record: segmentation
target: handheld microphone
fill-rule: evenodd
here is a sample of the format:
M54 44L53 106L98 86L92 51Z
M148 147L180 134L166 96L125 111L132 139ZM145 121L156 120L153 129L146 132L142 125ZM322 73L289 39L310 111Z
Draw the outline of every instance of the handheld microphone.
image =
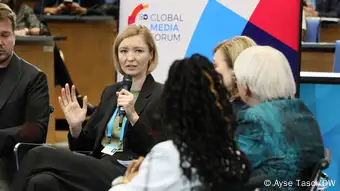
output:
M126 89L124 90L130 91L132 84L132 76L128 75L125 75L123 78L122 85L121 89ZM122 119L124 118L122 117L126 115L124 108L121 106L120 105L118 109L119 115L121 118Z

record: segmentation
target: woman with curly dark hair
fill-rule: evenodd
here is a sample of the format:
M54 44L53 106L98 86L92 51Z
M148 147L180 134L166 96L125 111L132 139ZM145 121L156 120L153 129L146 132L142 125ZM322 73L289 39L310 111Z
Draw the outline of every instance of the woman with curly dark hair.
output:
M230 102L226 99L227 95L227 90L221 82L220 75L215 71L212 63L206 58L196 54L189 58L175 61L170 68L167 81L166 81L161 102L161 109L162 123L168 130L168 141L162 142L156 145L146 157L132 162L128 168L125 176L113 181L113 186L110 191L117 191L119 190L130 191L146 190L151 191L172 190L176 191L181 190L191 190L197 186L203 185L208 190L215 190L222 185L226 185L223 190L238 185L243 185L248 179L250 175L250 165L244 154L238 149L234 140L234 119Z

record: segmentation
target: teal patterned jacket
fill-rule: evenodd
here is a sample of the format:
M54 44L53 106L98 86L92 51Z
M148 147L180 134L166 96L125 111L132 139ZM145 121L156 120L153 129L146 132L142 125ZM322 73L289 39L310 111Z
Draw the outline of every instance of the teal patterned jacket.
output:
M253 177L262 174L267 175L273 184L284 181L292 182L294 186L281 186L275 185L267 188L264 190L297 190L295 186L299 185L297 181L302 179L303 170L313 167L319 159L324 158L324 147L319 127L317 122L313 115L303 102L298 99L282 99L263 103L253 106L239 112L237 118L238 125L236 131L236 139L240 148L247 156L252 163L253 171Z

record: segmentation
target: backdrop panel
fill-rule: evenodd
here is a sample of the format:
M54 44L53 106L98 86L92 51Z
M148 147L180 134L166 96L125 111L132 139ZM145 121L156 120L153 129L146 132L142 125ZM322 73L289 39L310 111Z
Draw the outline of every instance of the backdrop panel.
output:
M212 50L220 41L240 35L246 35L251 37L259 44L272 46L278 49L286 55L290 63L296 79L298 79L300 67L299 45L300 43L300 0L209 0L136 0L124 0L120 2L120 11L119 32L128 25L134 23L146 25L152 32L156 41L159 51L159 67L152 73L158 82L163 82L166 80L169 67L175 59L180 59L195 53L203 54L212 60L213 55ZM122 76L118 75L118 80L122 80Z

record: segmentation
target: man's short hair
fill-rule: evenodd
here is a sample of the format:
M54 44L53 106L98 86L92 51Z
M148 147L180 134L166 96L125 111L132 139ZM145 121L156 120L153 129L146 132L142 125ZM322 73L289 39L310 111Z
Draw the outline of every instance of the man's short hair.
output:
M16 26L16 16L12 9L7 5L3 3L0 3L0 20L4 20L9 19L12 23L12 27L13 31L15 30Z

